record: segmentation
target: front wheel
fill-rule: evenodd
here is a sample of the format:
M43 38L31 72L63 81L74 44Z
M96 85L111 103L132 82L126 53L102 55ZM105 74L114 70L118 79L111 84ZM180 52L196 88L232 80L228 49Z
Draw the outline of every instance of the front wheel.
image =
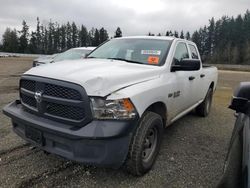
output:
M144 174L149 171L152 167L155 161L159 151L163 133L163 124L161 116L153 112L146 112L142 117L142 118L137 128L131 141L129 150L125 166L129 173L134 174L132 175L140 176Z
M204 100L196 109L197 114L200 116L204 117L208 116L209 112L210 113L212 102L213 94L213 90L214 89L210 88L209 89Z

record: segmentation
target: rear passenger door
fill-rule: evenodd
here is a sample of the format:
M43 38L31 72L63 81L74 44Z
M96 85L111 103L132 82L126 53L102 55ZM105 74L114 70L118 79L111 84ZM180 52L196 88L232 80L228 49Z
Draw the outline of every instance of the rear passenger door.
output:
M197 71L193 71L193 76L196 78L193 81L193 87L194 85L193 91L193 95L194 99L193 99L195 103L201 101L199 100L203 100L207 92L208 88L208 83L206 81L205 74L202 68L201 69ZM191 44L188 44L189 49L190 53L190 57L193 59L195 59L200 60L199 53L198 55L198 50L195 45Z

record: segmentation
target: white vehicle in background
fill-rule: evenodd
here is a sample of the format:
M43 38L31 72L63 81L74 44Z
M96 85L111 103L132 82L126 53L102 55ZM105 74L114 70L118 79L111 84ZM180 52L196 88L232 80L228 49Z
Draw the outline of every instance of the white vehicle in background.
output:
M11 117L14 131L21 137L48 152L60 155L71 160L99 166L118 167L125 165L128 171L137 176L143 175L150 170L154 163L158 153L165 128L189 112L195 109L198 115L205 117L209 114L212 102L212 98L217 84L217 69L213 67L203 66L195 43L182 39L171 37L128 37L112 39L100 46L90 54L86 59L73 61L71 60L31 69L22 76L20 82L20 99L6 106L3 111L7 116Z
M67 60L73 60L85 58L89 53L93 51L96 47L80 47L76 48L73 48L66 51L62 53L56 54L51 55L53 56L42 57L37 59L33 61L33 67L40 66L40 65L52 63Z
M43 64L47 64L52 62L53 60L58 54L55 54L51 55L41 56L33 60L33 67L38 66Z

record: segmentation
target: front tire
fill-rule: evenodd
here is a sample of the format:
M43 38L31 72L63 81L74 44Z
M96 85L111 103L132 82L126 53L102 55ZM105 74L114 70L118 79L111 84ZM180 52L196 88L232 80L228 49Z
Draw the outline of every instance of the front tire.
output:
M211 88L210 87L203 102L196 108L196 112L199 116L204 117L208 116L208 115L210 112L212 104L213 93L213 89Z
M153 112L145 112L145 114L143 115L131 141L129 150L126 162L125 161L125 166L128 172L136 176L141 176L148 172L152 167L155 161L157 156L160 149L160 145L162 140L163 132L163 122L161 116Z

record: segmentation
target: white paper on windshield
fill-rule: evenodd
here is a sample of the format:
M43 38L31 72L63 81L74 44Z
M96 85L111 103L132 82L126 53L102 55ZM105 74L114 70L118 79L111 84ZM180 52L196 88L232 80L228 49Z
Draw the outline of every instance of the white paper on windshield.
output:
M141 54L146 55L161 55L161 51L159 50L141 50Z

